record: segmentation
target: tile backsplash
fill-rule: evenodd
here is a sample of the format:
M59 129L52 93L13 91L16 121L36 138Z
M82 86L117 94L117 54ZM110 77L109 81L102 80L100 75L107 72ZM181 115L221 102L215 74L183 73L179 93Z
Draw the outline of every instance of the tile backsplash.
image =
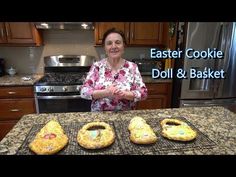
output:
M13 67L16 69L18 74L42 74L44 71L44 67L43 58L49 55L74 54L78 55L82 54L95 56L98 59L105 56L105 52L103 47L94 47L94 31L76 30L44 30L43 33L44 45L40 47L4 47L0 46L0 58L4 58L6 62L6 68ZM123 57L129 60L136 58L140 58L144 57L149 58L150 48L140 47L129 47L125 48L125 52Z

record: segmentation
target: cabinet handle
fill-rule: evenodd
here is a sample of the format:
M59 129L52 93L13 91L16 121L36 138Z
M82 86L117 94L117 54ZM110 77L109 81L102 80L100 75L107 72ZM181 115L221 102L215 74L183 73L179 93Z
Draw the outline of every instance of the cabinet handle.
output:
M131 34L131 37L133 40L134 36L133 31Z
M129 38L129 32L126 33L126 36L127 40L126 38L127 42Z
M9 111L14 112L19 112L21 110L19 109L12 109Z
M16 92L8 92L9 96L10 95L16 94Z

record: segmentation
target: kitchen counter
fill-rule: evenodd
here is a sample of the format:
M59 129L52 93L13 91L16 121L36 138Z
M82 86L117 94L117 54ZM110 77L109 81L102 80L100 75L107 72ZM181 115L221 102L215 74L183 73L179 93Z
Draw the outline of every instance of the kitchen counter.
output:
M25 73L25 75L21 74L17 74L14 76L5 75L1 77L0 78L0 86L17 86L32 85L36 82L41 78L44 76L41 74L26 75ZM30 79L25 81L25 80L21 79L24 77L29 77Z
M16 74L18 75L13 76L7 75L0 77L0 86L13 86L28 85L32 85L36 82L41 78L43 77L43 74L25 75L21 74L21 75ZM150 76L142 76L144 84L145 83L170 83L173 81L170 79L154 79ZM32 78L28 81L25 81L21 78L23 77L28 77Z
M150 119L154 119L158 120L161 116L163 118L173 116L173 117L184 116L188 122L192 123L191 124L216 144L209 148L202 148L182 149L170 151L162 151L158 154L169 154L173 155L184 154L190 155L191 154L236 154L236 114L222 107L196 107L194 108L181 108L167 109L145 110L139 110L119 112L95 112L73 113L62 113L40 114L31 114L23 116L19 122L15 126L6 136L0 143L0 154L16 154L17 150L21 146L25 139L32 126L38 124L44 124L51 119L54 118L58 119L61 124L68 124L74 122L85 122L97 120L112 121L116 120L129 121L132 117L137 115L141 116L148 121Z
M143 82L146 83L171 83L172 81L172 79L154 79L150 76L142 76Z

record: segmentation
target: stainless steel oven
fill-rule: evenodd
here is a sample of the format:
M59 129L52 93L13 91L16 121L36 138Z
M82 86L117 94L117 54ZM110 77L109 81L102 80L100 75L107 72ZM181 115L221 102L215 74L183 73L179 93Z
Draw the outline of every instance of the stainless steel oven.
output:
M80 97L80 88L82 85L85 77L90 68L91 64L95 61L93 57L89 56L71 55L60 55L58 56L49 56L44 58L45 68L45 73L44 77L34 84L34 88L37 113L50 113L73 112L87 112L91 110L91 100L86 100Z
M60 93L61 92L53 93L40 93L38 92L35 97L36 99L36 104L37 112L40 113L49 113L76 112L89 112L91 109L91 101L89 100L82 99L79 93L78 92L74 92Z

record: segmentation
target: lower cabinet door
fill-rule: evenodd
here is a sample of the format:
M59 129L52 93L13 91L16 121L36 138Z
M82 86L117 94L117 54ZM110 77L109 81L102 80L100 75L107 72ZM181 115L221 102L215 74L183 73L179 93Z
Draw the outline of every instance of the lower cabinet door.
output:
M163 95L155 95L157 96L152 95L154 96L149 96L146 100L138 102L136 109L138 110L145 109L155 109L166 108L167 106L167 96Z
M26 98L22 99L0 99L0 121L4 121L20 119L23 115L28 114L35 113L35 105L34 98Z
M0 142L13 127L17 122L18 121L0 121Z

